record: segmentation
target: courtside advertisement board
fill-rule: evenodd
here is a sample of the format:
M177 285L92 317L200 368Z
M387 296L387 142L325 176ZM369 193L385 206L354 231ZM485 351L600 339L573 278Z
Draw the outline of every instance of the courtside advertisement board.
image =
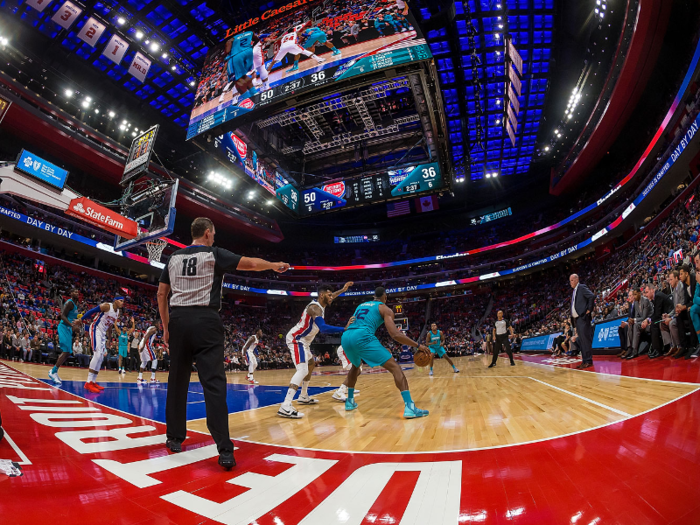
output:
M311 89L406 63L431 59L432 55L409 9L408 0L361 0L354 2L343 0L297 0L265 12L227 31L226 40L209 52L201 74L187 135L188 139L270 104Z
M121 182L122 186L127 184L148 169L149 164L155 141L158 133L159 125L156 125L135 138L132 143L127 160Z

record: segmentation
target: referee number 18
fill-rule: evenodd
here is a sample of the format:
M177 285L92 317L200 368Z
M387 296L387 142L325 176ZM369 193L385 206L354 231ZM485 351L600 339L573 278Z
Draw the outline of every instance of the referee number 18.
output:
M184 258L183 261L182 276L195 276L197 273L197 257L193 258Z

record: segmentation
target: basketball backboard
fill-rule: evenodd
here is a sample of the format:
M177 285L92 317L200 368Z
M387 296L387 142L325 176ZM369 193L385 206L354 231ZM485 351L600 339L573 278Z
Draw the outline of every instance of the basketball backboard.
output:
M175 206L179 180L170 180L142 179L138 184L129 186L125 192L122 203L121 214L137 222L139 234L133 240L118 236L115 239L115 250L120 251L145 243L149 240L169 235L173 232L176 214Z

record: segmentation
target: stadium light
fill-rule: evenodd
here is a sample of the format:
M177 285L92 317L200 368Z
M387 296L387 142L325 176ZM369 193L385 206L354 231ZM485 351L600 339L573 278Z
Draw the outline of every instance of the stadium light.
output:
M266 205L269 206L271 206L273 204L273 200L269 199L266 201Z
M123 131L127 128L126 127L124 124L120 124L119 127L120 130Z
M6 37L0 37L0 45L2 45L4 47L8 45L9 41Z
M122 123L122 125L126 126L128 122L126 121L128 120L123 120Z
M99 114L100 112L98 108L95 108L95 114Z
M499 172L493 172L492 174L492 178L493 176L494 178L499 176Z
M189 84L191 87L195 86L195 82L194 81L190 81Z
M72 98L73 94L74 94L72 90L65 89L65 94L66 98Z
M172 65L171 68L172 71L176 71L176 66L174 65Z
M88 96L84 99L89 103L93 102L92 101L92 98L89 96Z
M117 22L117 24L121 26L125 24L126 22L126 20L122 17L118 17Z
M167 59L169 55L167 53L163 53L162 55L162 59L165 60Z
M549 146L545 146L544 150L545 152L549 152L550 151L550 147Z
M134 137L136 136L136 132L132 132L131 134L133 138Z
M108 115L109 115L110 118L114 118L116 115L117 114L113 111L109 111Z
M489 172L485 174L486 178L491 178L491 173Z
M135 34L135 38L139 40L141 40L143 38L144 34L139 30L137 30Z
M84 100L83 100L81 104L83 108L88 108L90 106L90 102L86 99Z

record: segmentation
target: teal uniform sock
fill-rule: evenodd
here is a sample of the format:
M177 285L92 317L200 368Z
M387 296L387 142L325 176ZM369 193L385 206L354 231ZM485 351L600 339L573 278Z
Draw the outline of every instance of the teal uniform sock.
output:
M412 405L413 403L409 389L405 391L401 391L401 395L406 405Z
M51 372L55 374L56 372L57 374L58 368L55 366L54 366L51 371Z
M352 401L353 399L354 401L354 388L348 388L348 392L347 399Z

